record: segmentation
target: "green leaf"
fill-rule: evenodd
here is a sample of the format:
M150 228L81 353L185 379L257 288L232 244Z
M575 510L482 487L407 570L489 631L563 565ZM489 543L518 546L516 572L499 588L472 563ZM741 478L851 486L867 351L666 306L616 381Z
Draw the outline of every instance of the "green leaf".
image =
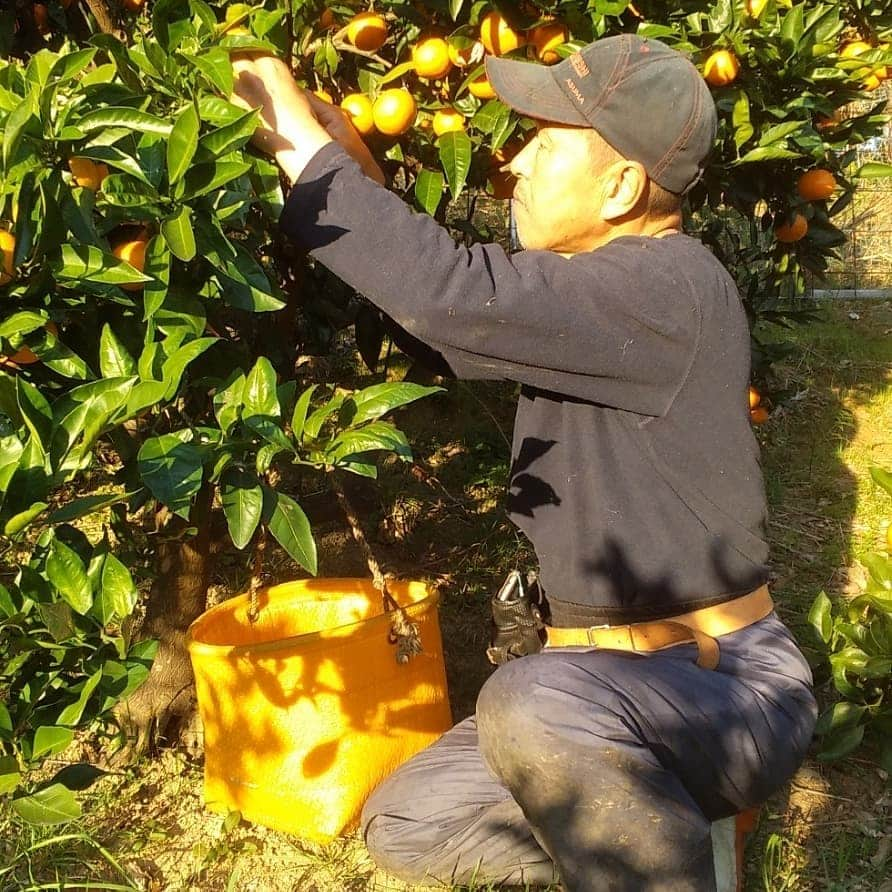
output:
M251 163L231 161L218 161L213 163L193 165L186 173L184 179L184 200L191 200L206 194L247 173L251 168Z
M268 524L269 530L289 555L312 575L317 574L317 552L309 522L305 514L296 502L286 495L263 486L265 498L274 505Z
M36 760L48 754L56 754L61 752L69 746L73 738L72 729L54 726L44 726L37 728L34 737L32 759Z
M214 87L224 96L230 96L233 90L233 80L232 63L228 52L220 47L213 47L198 55L184 54L184 58L202 72Z
M116 146L105 146L89 145L84 148L78 150L78 156L87 158L91 160L104 163L110 167L114 167L133 177L146 185L154 187L154 184L148 178L134 157L128 154Z
M446 392L440 387L428 387L408 382L393 382L370 386L353 394L345 400L340 410L339 421L343 426L358 426L381 417L389 411L435 393Z
M832 605L826 593L821 591L815 599L808 614L808 620L822 642L829 645L832 635Z
M11 314L0 323L0 337L7 339L15 335L26 335L43 327L48 322L47 317L33 311L20 311Z
M241 413L246 378L241 371L235 371L228 382L216 392L213 398L213 403L215 415L220 428L223 432L228 434L233 426L238 420Z
M892 558L878 553L869 553L862 558L862 562L869 572L870 576L877 585L886 590L892 590Z
M77 126L84 132L88 132L116 127L122 127L144 133L153 133L168 137L174 127L167 121L149 113L126 107L108 107L87 114L77 122Z
M136 605L138 598L138 592L128 568L116 557L111 553L106 556L102 569L100 590L96 597L97 604L101 605L100 621L106 626L114 617L121 619L129 617Z
M162 222L161 231L174 256L185 262L191 261L196 256L196 244L194 232L191 223L191 209L185 205Z
M882 487L886 493L892 496L892 474L882 468L873 465L870 469L870 474L875 483Z
M276 385L276 373L267 357L259 357L246 380L243 397L243 408L242 417L261 416L276 418L280 417L281 411L278 400Z
M302 392L295 406L291 422L292 434L295 439L299 440L302 436L312 396L317 386L314 384Z
M214 337L207 337L193 340L179 348L162 364L162 371L163 379L167 387L164 398L168 400L173 399L179 388L183 373L188 365L219 340Z
M171 185L177 182L188 170L198 145L198 139L200 124L198 113L194 103L189 103L178 116L170 133L167 148L167 161L168 179Z
M828 735L822 742L822 746L817 755L818 761L827 762L837 761L852 753L862 742L865 730L865 725L856 725Z
M419 172L415 182L414 189L415 197L420 207L432 217L435 213L441 200L445 182L444 175L438 171L434 171L424 168Z
M241 469L228 469L222 477L221 497L222 505L233 544L240 550L248 545L260 521L263 507L263 491L257 476Z
M225 256L218 257L221 278L222 296L227 303L234 307L252 312L268 312L282 309L286 304L273 295L273 287L263 269L249 253L237 246L235 260Z
M37 501L23 511L16 514L9 519L6 523L3 531L5 536L12 538L16 536L25 529L41 514L45 511L48 506L47 502Z
M152 277L143 290L144 321L148 320L154 316L163 305L168 293L170 278L171 252L166 237L154 236L147 247L144 271L147 275Z
M85 496L75 499L62 506L50 514L47 519L47 523L53 525L68 523L89 515L110 506L129 499L134 495L135 491L117 493Z
M17 760L14 756L0 756L0 796L3 796L15 790L21 781L21 776Z
M411 459L411 451L404 435L391 424L379 421L368 424L361 428L348 430L340 433L333 439L325 451L326 461L335 465L345 458L373 451L385 451L394 453L406 460Z
M89 699L102 677L102 669L93 673L89 678L84 681L77 700L63 709L57 720L60 725L77 726L81 721Z
M803 153L776 146L758 147L751 150L733 164L753 163L754 162L801 157Z
M82 762L65 766L52 777L52 783L59 783L70 790L82 791L88 789L101 777L109 773L87 762Z
M259 110L250 110L236 120L217 129L207 134L200 139L198 152L205 153L212 158L216 158L226 153L242 147L251 137L258 126ZM227 58L227 66L231 71L231 64Z
M322 426L330 415L339 410L346 397L344 394L336 394L322 406L313 411L306 420L303 433L304 439L308 439L312 440L318 438Z
M892 177L892 164L874 161L870 161L862 165L853 175L856 178L860 178L864 179L871 178L885 178Z
M138 454L138 466L140 475L148 488L156 498L184 519L188 519L191 499L200 489L202 481L202 460L200 452L191 442L185 442L177 434L166 434L148 439L141 447Z
M35 98L37 92L35 89L19 103L6 119L3 134L3 164L5 168L9 168L11 160L15 155L20 140L26 126L34 114Z
M126 377L136 374L136 364L127 350L115 335L110 325L106 323L102 329L99 348L99 360L101 373L105 378Z
M38 388L28 382L21 377L17 377L15 383L18 408L25 423L32 436L43 452L48 451L52 430L52 418L53 414L48 402Z
M62 597L78 614L85 615L89 610L93 601L92 589L83 563L77 553L58 538L53 538L46 562L46 576Z
M473 148L470 137L463 131L455 131L446 133L438 139L437 144L441 163L448 182L451 193L454 199L461 193L470 170Z
M868 707L846 701L836 703L819 717L815 727L815 733L821 736L839 731L856 725L863 719Z
M783 17L780 33L781 39L784 43L790 44L790 56L795 51L803 34L804 28L804 16L805 4L800 3L792 7Z
M100 284L117 285L146 283L151 281L150 277L145 275L130 264L89 245L62 245L60 258L49 265L57 279L94 282Z
M66 823L81 817L81 807L70 790L60 784L53 784L31 795L13 799L10 804L13 810L27 823L49 825Z

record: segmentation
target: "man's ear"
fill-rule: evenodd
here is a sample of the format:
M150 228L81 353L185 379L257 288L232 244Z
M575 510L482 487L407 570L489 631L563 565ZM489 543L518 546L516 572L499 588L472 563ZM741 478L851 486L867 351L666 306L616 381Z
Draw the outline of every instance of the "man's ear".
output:
M622 159L611 166L605 179L605 185L601 207L601 216L604 221L614 222L630 215L646 191L648 178L643 166L639 162Z

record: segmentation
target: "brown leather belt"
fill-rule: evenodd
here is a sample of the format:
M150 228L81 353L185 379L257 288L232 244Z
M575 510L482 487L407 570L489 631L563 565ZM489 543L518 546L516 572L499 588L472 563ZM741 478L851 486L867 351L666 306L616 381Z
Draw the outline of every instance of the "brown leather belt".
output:
M663 619L615 626L596 626L584 628L547 627L546 647L560 647L577 646L640 652L653 652L684 643L696 643L699 649L697 664L704 668L715 669L719 661L718 637L738 631L766 617L775 608L766 585L753 592L723 603Z

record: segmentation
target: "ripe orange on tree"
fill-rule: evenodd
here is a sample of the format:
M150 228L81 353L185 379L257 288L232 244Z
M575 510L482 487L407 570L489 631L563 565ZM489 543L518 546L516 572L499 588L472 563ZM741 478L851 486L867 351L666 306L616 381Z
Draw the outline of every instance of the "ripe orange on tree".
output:
M886 66L870 69L866 68L858 70L858 74L861 78L863 88L868 91L872 91L878 88L884 80L888 79L889 73ZM844 59L851 59L859 56L874 49L870 44L862 40L855 40L846 44L840 51L840 57Z
M831 171L821 168L816 168L802 174L797 181L797 189L801 197L808 201L825 200L831 197L837 186L837 182Z
M459 112L452 108L445 108L436 111L433 117L432 125L434 133L438 136L442 136L444 133L464 130L465 122L464 116Z
M756 408L761 403L761 395L755 387L749 385L748 390L748 399L749 407L751 410Z
M513 30L503 17L496 12L490 12L485 15L480 25L480 39L488 52L495 55L502 55L518 48L524 44L525 40L523 35Z
M117 258L128 263L140 272L143 272L145 265L145 257L148 244L148 239L144 236L138 236L118 243L112 250L112 254ZM132 291L144 290L144 283L128 283L120 286L125 290Z
M326 102L330 104L334 104L334 100L332 96L329 92L325 90L320 88L313 91L314 95Z
M68 165L76 185L94 192L99 190L103 181L109 174L109 170L106 164L94 162L90 159L81 157L73 157L68 160Z
M144 0L123 0L123 8L131 12L138 12L142 8L144 4Z
M769 412L764 406L758 406L750 411L751 422L756 425L764 424L769 418Z
M369 135L375 128L372 101L363 93L354 93L346 95L340 105L346 111L350 114L353 125L361 135Z
M724 86L734 82L739 72L739 62L736 56L729 50L718 50L710 55L705 64L703 72L704 77L711 86Z
M331 9L326 7L320 15L319 22L320 27L327 30L332 28L336 25L336 21L334 13Z
M468 86L469 92L474 96L481 99L492 99L496 97L496 93L485 74L469 82Z
M49 19L49 10L45 3L34 3L32 7L32 14L35 25L39 33L43 35L48 34L50 30Z
M793 243L799 241L807 234L808 228L808 223L805 217L801 214L795 213L791 221L775 227L775 235L778 241L784 243Z
M440 79L447 75L453 65L449 51L449 46L443 38L433 37L420 41L412 47L411 55L417 74L422 77L430 79Z
M545 64L554 64L561 59L555 49L567 41L569 36L567 28L559 22L551 22L533 28L529 33L529 42L535 50L536 57Z
M392 136L397 136L407 131L414 123L417 112L417 107L414 98L410 92L402 88L393 88L381 92L373 104L373 117L374 125L381 133Z
M25 345L9 356L0 355L0 365L10 362L20 366L35 364L39 361L39 358L29 346ZM54 321L48 321L43 327L54 336L58 335L58 328Z
M2 252L2 265L0 265L0 286L7 284L14 276L14 265L13 265L16 242L15 236L10 232L6 230L0 230L0 252Z
M358 49L368 52L375 52L387 41L388 31L386 21L381 15L371 12L363 12L351 18L347 25L347 40Z

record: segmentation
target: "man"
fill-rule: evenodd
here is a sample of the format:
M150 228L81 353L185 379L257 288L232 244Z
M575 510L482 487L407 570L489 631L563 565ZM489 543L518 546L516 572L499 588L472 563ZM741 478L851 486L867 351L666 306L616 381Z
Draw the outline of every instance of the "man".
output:
M715 890L709 823L762 802L794 773L810 741L815 715L809 668L774 612L766 589L765 494L746 404L749 361L747 324L731 277L700 243L680 233L682 197L698 180L715 135L716 114L708 89L690 62L661 43L628 35L597 41L554 67L488 57L486 71L501 100L538 122L536 134L512 162L518 235L526 249L509 257L498 245L458 247L446 231L384 189L381 171L339 112L299 91L282 64L269 58L239 60L236 93L246 105L261 107L266 129L258 138L294 183L281 224L284 232L446 358L459 376L507 378L522 383L514 436L509 514L535 545L549 614L548 649L501 665L480 692L476 713L396 772L370 797L361 822L368 847L381 867L411 882L545 884L559 879L565 890Z

